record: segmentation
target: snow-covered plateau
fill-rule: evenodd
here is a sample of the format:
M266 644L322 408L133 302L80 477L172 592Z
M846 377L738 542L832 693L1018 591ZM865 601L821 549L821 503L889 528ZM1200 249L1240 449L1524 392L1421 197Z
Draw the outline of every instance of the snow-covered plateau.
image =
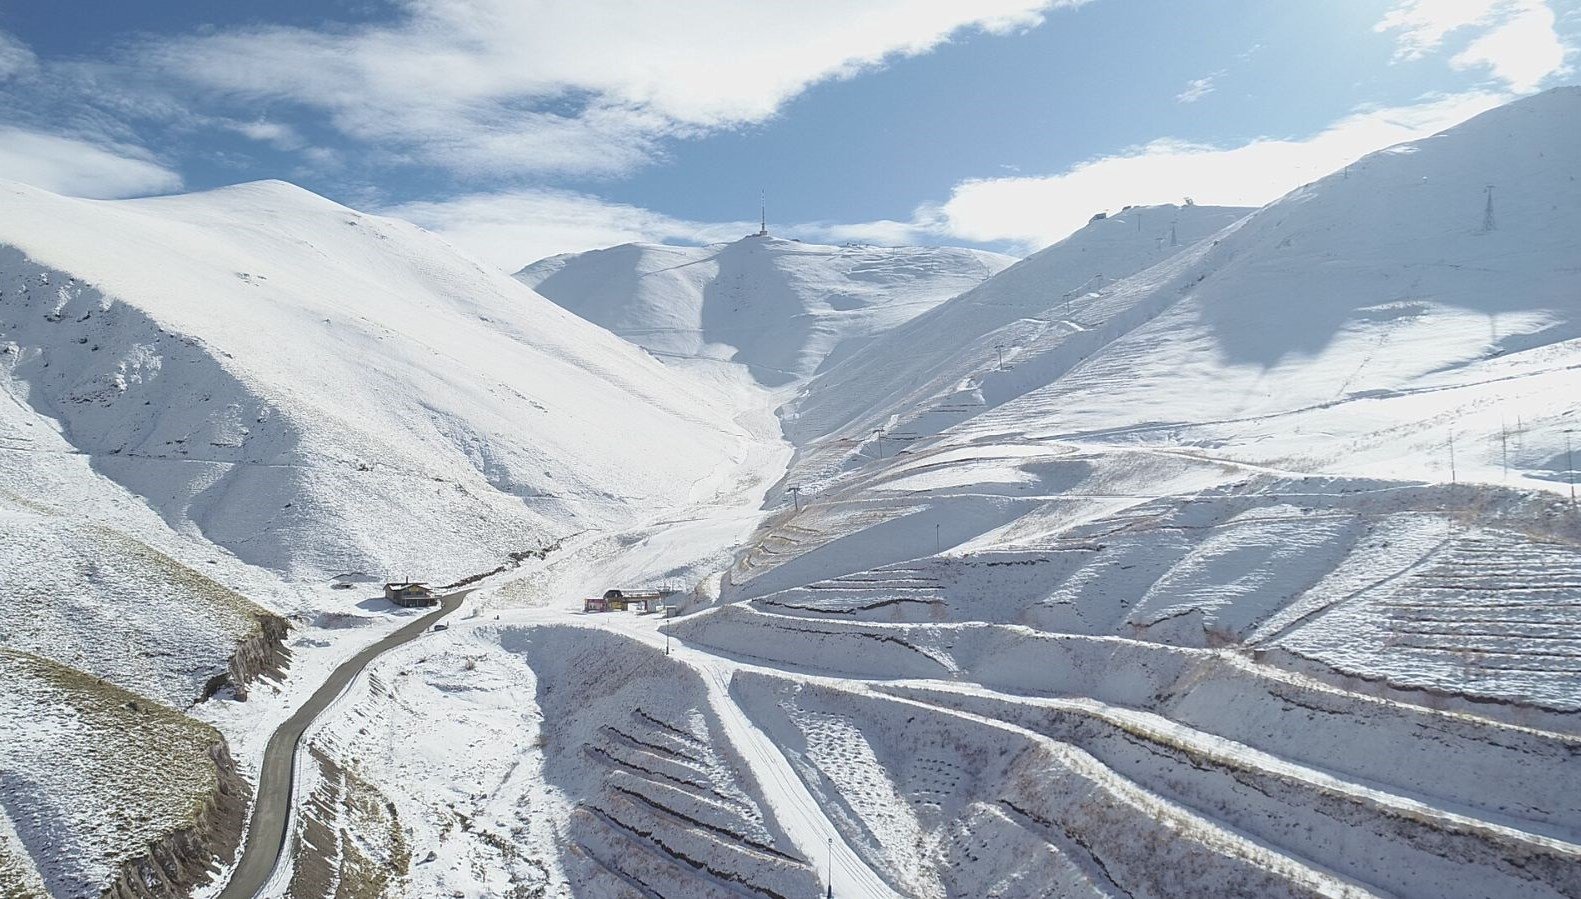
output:
M344 662L417 616L375 596L386 577L476 585L444 622L372 658L306 727L295 762L283 851L258 895L274 897L840 897L1249 896L1573 897L1581 894L1581 521L1572 490L1581 342L1581 87L1515 101L1433 137L1374 153L1261 209L1130 206L1019 262L972 250L814 246L761 234L710 247L627 245L494 273L416 226L356 212L280 182L147 200L86 201L0 184L0 582L13 607L1 637L0 897L223 896L243 843L240 809L257 800L269 736ZM583 611L607 589L664 593L664 612Z

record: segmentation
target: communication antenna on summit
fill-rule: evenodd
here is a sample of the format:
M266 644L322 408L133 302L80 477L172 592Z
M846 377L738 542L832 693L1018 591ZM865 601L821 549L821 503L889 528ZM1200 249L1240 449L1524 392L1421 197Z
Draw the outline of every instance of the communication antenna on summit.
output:
M766 225L766 191L760 191L760 230L757 235L758 237L768 237L768 232Z

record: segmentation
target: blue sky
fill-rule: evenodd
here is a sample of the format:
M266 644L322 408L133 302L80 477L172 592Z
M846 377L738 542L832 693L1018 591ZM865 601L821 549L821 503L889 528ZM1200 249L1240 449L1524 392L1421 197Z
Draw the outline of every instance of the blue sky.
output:
M667 5L638 0L284 0L270 4L62 0L0 3L0 176L83 196L134 196L280 177L355 207L407 216L508 270L547 254L640 239L686 242L737 237L755 215L758 188L768 190L774 230L812 240L969 244L1023 252L1059 239L1096 211L1139 202L1262 203L1378 147L1427 134L1522 94L1573 81L1581 35L1581 0L973 0L803 0L795 5L699 0Z

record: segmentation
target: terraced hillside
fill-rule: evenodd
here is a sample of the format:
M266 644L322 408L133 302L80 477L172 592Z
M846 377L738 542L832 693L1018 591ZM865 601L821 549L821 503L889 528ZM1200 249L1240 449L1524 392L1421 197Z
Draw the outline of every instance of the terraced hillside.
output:
M1060 883L1068 894L1572 895L1581 890L1581 808L1564 796L1581 795L1581 515L1568 497L1565 440L1576 388L1580 189L1572 176L1581 90L1562 89L1491 112L1436 137L1376 154L1151 262L1154 234L1123 236L1108 219L905 326L949 320L966 341L904 344L900 329L813 379L786 427L806 430L776 508L728 573L720 607L671 626L690 645L761 669L736 686L858 851L900 891L916 895L1034 895L1030 882ZM1071 291L1084 241L1134 261L1117 279ZM1496 227L1483 227L1484 183L1511 184ZM1013 318L986 301L1003 293L1015 305ZM930 371L897 379L897 391L878 371Z

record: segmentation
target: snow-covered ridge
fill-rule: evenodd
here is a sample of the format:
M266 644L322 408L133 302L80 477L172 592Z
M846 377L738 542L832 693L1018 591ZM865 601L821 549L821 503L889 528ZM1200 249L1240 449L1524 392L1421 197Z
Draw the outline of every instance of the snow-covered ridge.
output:
M402 221L366 216L284 183L264 182L188 196L109 202L67 199L15 184L0 188L0 312L10 374L35 412L59 421L67 441L179 527L191 527L251 563L302 576L357 570L445 577L490 568L512 551L534 548L576 528L707 495L734 480L733 467L753 457L757 440L731 423L720 395L456 252L441 240Z
M515 277L565 308L665 358L730 360L745 365L759 384L775 387L803 380L866 338L895 327L975 285L1014 262L1012 257L973 249L817 245L765 236L751 236L732 243L697 247L632 244L542 260L523 269Z
M934 431L962 417L958 412L984 403L979 374L985 364L998 372L1014 362L1019 346L1047 332L1063 336L1088 330L1076 320L1118 282L1182 254L1249 213L1251 209L1192 206L1130 207L1114 215L1096 218L1076 234L1017 263L979 286L878 337L860 352L823 372L785 412L787 434L798 447L830 434L857 435L895 424L889 419L898 412L909 424L932 413L944 418L921 427ZM1088 320L1105 320L1120 310L1109 310L1099 317L1088 312Z

